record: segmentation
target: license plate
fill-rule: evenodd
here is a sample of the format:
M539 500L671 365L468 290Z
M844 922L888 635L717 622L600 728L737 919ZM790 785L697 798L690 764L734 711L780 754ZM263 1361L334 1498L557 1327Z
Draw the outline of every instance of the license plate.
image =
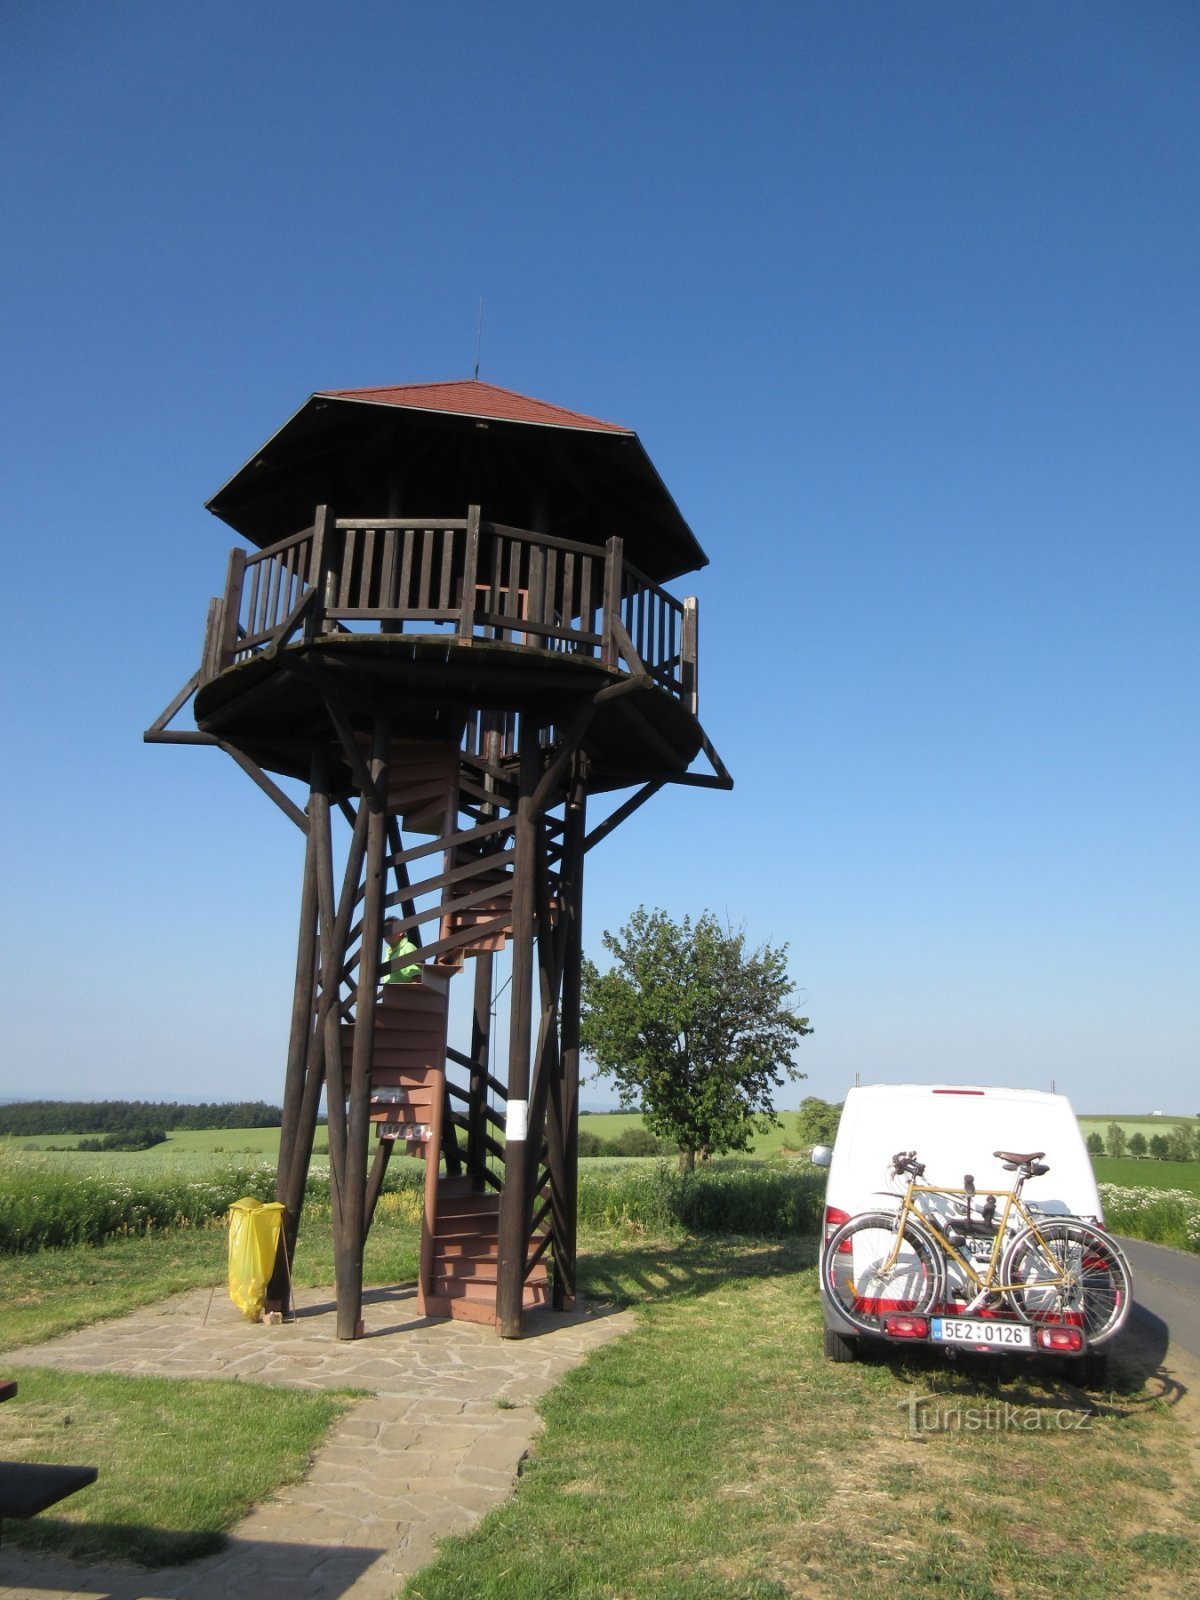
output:
M1033 1349L1033 1331L1025 1325L984 1319L936 1317L932 1319L931 1337L934 1342L987 1346L999 1349Z

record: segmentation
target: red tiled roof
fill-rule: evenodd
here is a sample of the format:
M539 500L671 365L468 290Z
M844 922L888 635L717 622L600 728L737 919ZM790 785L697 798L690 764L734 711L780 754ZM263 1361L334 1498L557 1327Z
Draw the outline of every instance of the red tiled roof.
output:
M423 384L321 392L324 397L337 398L528 423L627 434L633 432L629 428L566 409L473 379Z

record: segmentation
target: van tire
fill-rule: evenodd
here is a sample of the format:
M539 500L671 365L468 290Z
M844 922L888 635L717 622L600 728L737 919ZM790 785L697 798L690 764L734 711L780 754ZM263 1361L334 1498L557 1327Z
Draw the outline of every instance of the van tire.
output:
M848 1338L837 1331L826 1326L824 1330L824 1354L827 1360L837 1363L852 1363L857 1361L858 1357L857 1339Z

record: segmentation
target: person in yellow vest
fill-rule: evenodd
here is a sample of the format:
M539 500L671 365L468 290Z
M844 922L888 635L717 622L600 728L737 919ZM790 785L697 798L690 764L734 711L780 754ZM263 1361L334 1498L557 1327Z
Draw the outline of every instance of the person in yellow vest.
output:
M417 955L417 948L405 937L399 918L386 918L383 925L385 948L384 958L386 970L382 979L383 984L415 982L420 978L420 965L415 963L404 963L404 958Z

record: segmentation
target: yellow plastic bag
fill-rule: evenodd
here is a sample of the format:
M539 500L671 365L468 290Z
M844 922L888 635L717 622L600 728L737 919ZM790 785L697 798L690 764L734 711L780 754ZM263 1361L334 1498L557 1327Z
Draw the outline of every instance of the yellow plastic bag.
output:
M235 1305L252 1321L259 1321L264 1309L267 1287L273 1274L282 1231L284 1206L278 1202L264 1203L250 1196L232 1203L229 1214L229 1294Z

